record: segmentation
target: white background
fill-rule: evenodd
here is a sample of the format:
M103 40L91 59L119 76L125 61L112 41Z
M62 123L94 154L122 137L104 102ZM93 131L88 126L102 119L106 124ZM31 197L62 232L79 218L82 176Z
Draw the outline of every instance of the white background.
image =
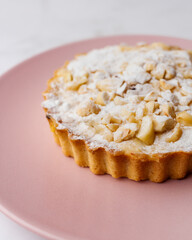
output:
M31 56L56 46L64 44L72 41L101 36L124 34L152 34L173 36L192 39L192 0L96 0L4 0L0 0L0 74L1 74L16 64ZM19 226L0 213L0 240L40 240L44 239Z

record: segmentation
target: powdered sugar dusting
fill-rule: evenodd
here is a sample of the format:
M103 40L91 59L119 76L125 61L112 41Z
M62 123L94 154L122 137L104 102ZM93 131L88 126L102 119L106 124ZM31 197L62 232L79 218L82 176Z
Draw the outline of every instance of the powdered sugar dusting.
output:
M51 90L45 94L46 100L41 104L47 110L47 114L54 118L58 124L57 129L69 129L74 133L74 137L81 139L85 139L91 148L103 146L113 149L120 150L132 147L132 151L139 151L149 153L176 151L192 151L192 127L184 127L182 136L178 141L168 144L165 140L169 133L157 134L154 143L148 146L137 139L132 139L118 143L106 139L104 134L97 133L97 126L100 127L103 119L108 113L121 119L121 124L125 126L130 126L126 119L124 112L126 111L135 113L136 119L141 119L145 113L145 105L147 101L154 101L161 105L166 103L173 104L176 112L184 109L189 112L192 112L192 78L184 79L184 71L192 68L190 57L187 51L181 50L166 50L147 47L146 44L141 44L139 48L134 48L128 51L123 51L121 46L112 46L94 50L85 55L81 55L69 63L66 68L71 74L74 80L66 82L63 76L55 77L55 79L51 84ZM86 106L86 102L92 101L95 102L100 91L106 91L108 95L105 105L100 104L98 114L93 111L90 115L80 116L77 112L80 107ZM75 88L68 90L68 86L73 85L73 81L78 81L84 77L86 81ZM159 85L160 75L166 79L166 83L173 86L164 86L169 89L164 89ZM152 70L146 70L152 66L156 66L156 71L153 76ZM160 111L158 108L155 113L160 115ZM162 121L166 118L162 115L162 116ZM104 128L107 134L109 130ZM147 67L145 63L149 63ZM116 95L118 98L114 99Z

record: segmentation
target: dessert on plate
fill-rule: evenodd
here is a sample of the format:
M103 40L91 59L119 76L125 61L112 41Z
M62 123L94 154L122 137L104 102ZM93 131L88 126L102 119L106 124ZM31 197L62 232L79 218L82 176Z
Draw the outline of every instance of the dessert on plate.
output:
M48 82L48 89L43 93L44 99L42 104L56 141L62 147L63 153L67 156L72 156L78 165L84 167L89 167L94 174L109 174L116 178L125 177L137 181L148 179L155 182L162 182L169 178L180 179L192 171L192 52L173 46L169 46L162 43L147 44L143 43L135 46L122 45L110 46L100 49L96 49L84 54L77 55L74 60L66 62L64 66L57 70L54 75Z

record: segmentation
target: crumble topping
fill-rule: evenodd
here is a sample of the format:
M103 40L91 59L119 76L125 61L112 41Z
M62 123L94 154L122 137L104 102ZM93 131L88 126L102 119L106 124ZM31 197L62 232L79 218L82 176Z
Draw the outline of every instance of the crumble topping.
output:
M160 43L154 43L149 45L144 43L135 47L123 45L106 47L101 49L93 50L86 54L79 55L55 73L54 79L51 83L51 89L44 94L46 99L41 105L47 109L47 114L51 117L55 119L58 125L56 129L70 129L76 138L82 138L86 140L90 147L105 146L109 148L146 152L192 151L192 52L175 47L169 46Z

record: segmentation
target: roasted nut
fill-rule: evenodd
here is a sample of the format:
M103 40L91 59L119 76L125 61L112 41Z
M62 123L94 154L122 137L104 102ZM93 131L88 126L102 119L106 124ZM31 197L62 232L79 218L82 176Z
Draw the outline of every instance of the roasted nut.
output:
M124 98L117 96L114 98L114 103L117 105L123 105L127 103Z
M164 64L160 63L156 66L156 68L151 71L152 76L153 76L157 79L159 80L163 78L164 78L166 72L166 68Z
M100 107L93 102L92 100L89 101L84 103L83 106L79 106L77 110L77 114L83 117L87 116L94 113L94 114L98 114L100 111Z
M108 93L104 91L105 92L99 92L96 99L96 103L100 105L105 106L109 100L110 98L109 94Z
M127 109L122 109L121 114L121 116L125 118L128 122L132 123L136 123L137 122L135 116L135 112L128 111Z
M160 108L162 113L167 116L172 116L170 117L175 118L176 114L175 113L174 106L170 103L166 103L160 106Z
M72 81L72 79L73 77L71 73L67 68L63 67L59 69L55 72L55 75L58 77L63 77L64 78L64 82L68 82Z
M141 120L146 113L147 111L145 107L145 103L143 102L141 102L138 106L135 113L136 113L136 118L137 120Z
M154 112L159 106L160 105L156 102L154 101L150 101L146 103L145 107L148 114L150 114L154 113Z
M160 79L160 84L161 88L165 89L166 90L170 90L174 88L175 86L171 84L170 84L166 81L164 79Z
M159 80L155 79L152 79L151 82L150 82L153 87L155 91L159 91L160 89L160 84Z
M86 84L88 80L86 77L79 77L81 78L78 78L74 81L70 82L66 84L66 90L77 91L81 85Z
M167 82L168 83L171 85L175 88L179 87L179 79L175 78L172 79Z
M180 112L186 111L190 111L190 106L183 106L179 105L178 107L177 105L177 111Z
M181 88L180 91L181 95L184 96L188 96L189 94L187 90L186 92L186 89Z
M150 116L147 116L143 117L140 129L137 135L135 136L139 139L146 144L149 145L153 144L155 137L154 129L153 124L152 118Z
M192 83L191 79L190 82L186 80L185 79L184 83L183 83L180 91L182 95L187 96L192 96Z
M187 80L187 78L191 79L192 77L192 70L190 69L188 69L184 71L183 74L184 78L186 78Z
M127 95L127 99L129 103L134 104L140 103L142 99L142 97L137 95Z
M103 80L109 77L109 74L103 70L96 70L98 71L94 72L92 77L94 81Z
M178 122L186 126L192 126L192 115L185 111L178 113L176 117L177 122Z
M128 86L126 82L125 82L117 89L116 94L122 96L123 96L124 93L126 93Z
M179 104L179 100L178 97L169 90L168 90L161 92L161 96L163 100L163 101L167 101L173 103L174 103L175 107L176 106Z
M110 123L118 123L118 124L122 123L122 120L119 118L115 116L111 116Z
M58 77L63 77L65 83L67 83L73 81L73 77L70 71L67 69L63 67L59 69L55 72L55 75Z
M161 111L158 107L157 110L156 108L154 112L156 115L160 115Z
M192 96L184 96L179 99L179 104L183 106L187 106L191 104L192 100Z
M111 87L110 80L111 79L103 79L105 80L101 80L97 81L96 86L100 91L111 91L114 89Z
M102 123L105 124L112 124L110 123L114 124L113 123L119 124L123 122L122 121L119 117L111 115L112 114L108 114L104 116L102 120Z
M100 91L106 91L111 92L116 90L122 83L123 82L115 79L105 79L97 81L96 86Z
M180 138L182 135L182 130L179 123L177 123L177 125L175 127L166 139L166 142L175 142L180 139Z
M155 102L154 101L150 101L146 103L146 107L147 111L148 114L152 114L154 112L155 108Z
M192 61L192 50L187 50L188 53L191 61Z
M157 96L158 97L156 93L152 91L148 93L144 99L146 101L153 101L157 100Z
M144 65L144 69L148 72L150 72L155 68L156 64L157 63L150 61L152 62L149 62Z
M121 142L129 139L134 137L138 128L137 129L137 124L135 123L128 123L130 124L126 124L118 128L116 132L114 134L114 141L117 142Z
M104 139L110 142L111 141L113 141L113 133L104 125L100 124L96 125L98 124L95 125L96 133L102 135Z
M123 123L121 122L123 121L119 118L115 116L110 115L112 114L108 114L102 119L102 123L109 129L113 132L117 130L119 126L119 124Z
M153 115L153 120L154 128L155 132L160 132L160 133L173 129L175 125L175 120L169 117L165 116Z
M96 134L96 130L95 127L91 126L87 126L87 130L86 131L85 130L83 134L87 137L89 137L89 138L94 136Z
M80 94L84 94L88 92L87 85L81 85L78 90L79 95Z
M151 48L158 49L166 50L170 50L170 46L168 46L163 43L159 42L156 42L151 44Z
M133 47L126 45L123 45L119 46L120 51L123 51L121 52L132 50Z
M119 124L115 123L109 123L111 124L106 124L106 127L113 132L114 132L119 128Z
M110 92L110 101L113 101L116 96L117 95L113 92Z
M187 67L187 62L185 61L181 61L183 62L177 62L177 66L181 68Z
M167 67L166 68L165 79L168 80L169 80L175 77L176 75L176 70L173 68L175 67L169 66Z
M70 82L73 80L73 77L71 73L69 72L71 71L65 70L64 73L63 78L64 76L64 82L67 82L65 83Z
M110 131L105 130L105 131L100 134L104 136L102 137L109 142L112 141L113 141L113 135L111 131L109 130ZM107 129L107 128L106 127L106 129Z

